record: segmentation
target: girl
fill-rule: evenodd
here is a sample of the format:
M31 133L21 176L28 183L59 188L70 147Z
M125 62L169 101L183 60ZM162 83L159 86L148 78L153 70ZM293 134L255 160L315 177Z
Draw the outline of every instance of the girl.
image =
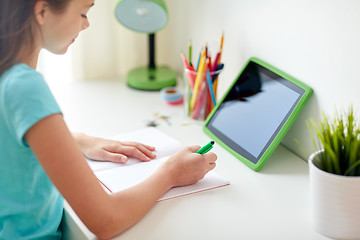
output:
M104 192L83 156L102 161L126 162L128 157L135 157L144 162L154 158L153 147L131 142L118 142L92 137L82 134L71 134L65 124L61 111L43 79L36 69L39 51L44 48L56 54L63 54L74 41L78 34L89 26L86 14L94 4L94 0L0 0L0 186L0 239L56 239L62 237L59 227L62 217L64 197L89 230L100 238L110 238L128 229L143 217L163 194L173 187L192 184L203 178L206 173L215 167L216 156L213 152L202 155L194 153L201 147L195 146L185 148L168 159L155 173L142 183L129 189L110 195Z

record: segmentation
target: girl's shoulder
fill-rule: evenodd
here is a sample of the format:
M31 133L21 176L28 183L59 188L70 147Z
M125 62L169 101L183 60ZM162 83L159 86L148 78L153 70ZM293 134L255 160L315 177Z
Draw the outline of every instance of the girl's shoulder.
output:
M0 78L0 85L1 83L3 89L16 88L16 89L20 88L24 88L28 87L32 85L40 84L44 84L45 83L42 75L34 69L22 63L19 63L14 65L10 68L4 72Z
M4 72L2 76L0 77L3 79L14 79L18 78L25 77L25 76L30 77L32 76L37 78L38 77L42 75L34 69L23 63L17 63Z

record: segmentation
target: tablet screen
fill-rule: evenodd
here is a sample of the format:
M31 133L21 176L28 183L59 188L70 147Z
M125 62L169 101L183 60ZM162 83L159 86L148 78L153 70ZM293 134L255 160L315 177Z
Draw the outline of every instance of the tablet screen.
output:
M291 114L304 93L305 90L266 68L254 62L250 61L246 67L235 82L228 94L220 104L215 112L207 123L206 127L220 140L236 152L253 163L256 164L274 139Z

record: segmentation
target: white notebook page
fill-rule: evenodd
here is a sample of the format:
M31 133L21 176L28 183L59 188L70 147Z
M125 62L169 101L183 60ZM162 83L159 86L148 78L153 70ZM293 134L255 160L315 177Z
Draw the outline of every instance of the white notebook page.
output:
M148 162L143 162L131 158L127 164L122 164L103 162L99 162L88 160L90 166L99 180L112 192L117 192L133 186L141 182L151 175L169 156L182 148L182 144L175 139L165 134L154 128L148 128L134 132L120 135L112 139L135 141L150 145L155 146L156 150L157 158ZM210 171L203 179L192 185L181 187L172 188L157 201L160 201L170 199L223 186L229 185L228 181L214 171Z

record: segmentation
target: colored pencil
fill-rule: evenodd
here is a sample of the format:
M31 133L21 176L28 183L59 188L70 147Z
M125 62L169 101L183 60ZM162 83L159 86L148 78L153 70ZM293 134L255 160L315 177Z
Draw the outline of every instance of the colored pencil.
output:
M186 69L190 69L190 66L186 59L185 55L182 51L180 54L180 55L183 61L183 63Z
M220 44L220 53L217 64L220 64L221 62L222 52L223 48L224 34L223 32L222 34ZM217 98L217 89L218 81L218 77L217 77L214 82L214 89L215 95Z
M187 100L188 115L195 119L206 119L210 112L216 105L217 90L219 75L224 66L221 62L224 39L224 33L222 33L220 41L220 48L216 55L212 58L207 42L200 52L197 62L192 63L192 41L189 39L188 52L188 59L186 59L185 54L181 52L181 56L185 69L185 75L188 81L186 86L187 90Z
M206 81L207 79L207 84L210 94L212 102L215 108L216 104L216 100L213 87L213 83L211 78L209 68L207 71L207 76Z
M189 56L188 57L189 61L189 65L192 66L192 43L190 39L189 46L189 54L188 52Z
M194 108L194 107L197 95L199 91L200 83L202 82L203 76L204 67L206 67L206 62L205 57L202 57L201 61L200 59L200 64L199 69L198 69L196 78L193 90L193 92L191 100L190 106L191 112Z

